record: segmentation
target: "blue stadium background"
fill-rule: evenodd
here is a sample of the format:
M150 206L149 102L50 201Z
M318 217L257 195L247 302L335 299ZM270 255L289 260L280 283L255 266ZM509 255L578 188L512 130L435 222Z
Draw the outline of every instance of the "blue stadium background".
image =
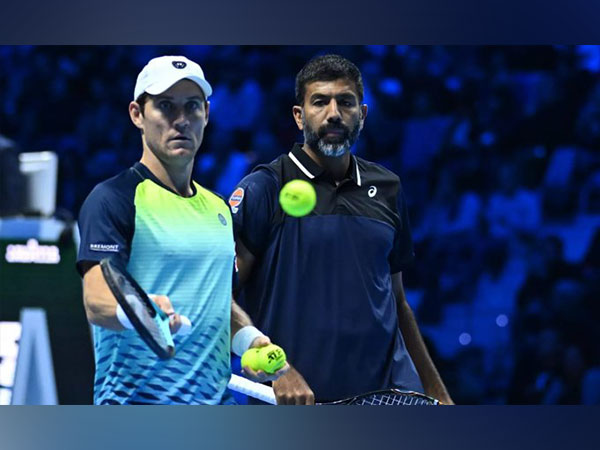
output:
M195 166L195 177L200 183L227 196L235 185L254 165L274 159L301 138L291 118L295 74L312 55L338 52L355 62L363 73L369 116L354 153L382 164L401 175L408 202L417 258L414 268L404 275L407 293L433 356L456 402L474 404L511 403L542 404L600 403L600 220L600 46L490 47L423 47L397 46L311 47L150 46L146 47L0 47L0 134L12 140L22 151L54 150L60 157L57 215L63 218L76 217L82 202L94 185L131 165L141 155L140 139L126 112L138 71L153 56L181 53L199 62L214 89L209 126Z

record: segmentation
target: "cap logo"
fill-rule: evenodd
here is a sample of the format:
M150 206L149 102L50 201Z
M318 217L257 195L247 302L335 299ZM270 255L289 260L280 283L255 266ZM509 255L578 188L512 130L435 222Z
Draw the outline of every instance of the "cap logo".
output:
M181 61L173 61L172 64L176 69L181 69L185 68L187 64L185 62Z

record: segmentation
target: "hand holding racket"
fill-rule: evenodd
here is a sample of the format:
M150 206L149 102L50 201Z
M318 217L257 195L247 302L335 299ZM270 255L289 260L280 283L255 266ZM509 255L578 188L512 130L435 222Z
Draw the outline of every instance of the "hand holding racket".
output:
M175 353L175 348L171 331L171 326L182 334L191 332L191 322L184 316L175 315L172 306L165 296L154 296L157 302L162 305L166 312L149 297L130 274L123 268L106 258L99 263L107 285L116 299L122 311L117 310L117 315L121 323L127 328L135 329L152 351L161 359L168 359L173 357Z
M191 333L191 321L185 316L180 315L176 313L168 297L163 295L158 295L148 294L148 296L156 305L164 313L168 316L170 332L174 335L185 335Z
M287 374L273 383L273 389L277 399L277 404L282 405L315 405L315 397L312 390L304 378L295 368L291 368Z

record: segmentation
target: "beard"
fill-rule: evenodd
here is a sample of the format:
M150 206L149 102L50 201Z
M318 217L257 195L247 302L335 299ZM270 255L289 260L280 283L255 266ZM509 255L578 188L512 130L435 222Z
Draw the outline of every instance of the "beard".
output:
M303 116L302 119L304 139L305 143L313 150L317 150L326 157L339 157L347 153L357 140L360 133L360 123L358 120L351 129L340 123L329 124L321 127L316 131L310 127ZM325 137L329 131L342 131L338 136L333 137Z

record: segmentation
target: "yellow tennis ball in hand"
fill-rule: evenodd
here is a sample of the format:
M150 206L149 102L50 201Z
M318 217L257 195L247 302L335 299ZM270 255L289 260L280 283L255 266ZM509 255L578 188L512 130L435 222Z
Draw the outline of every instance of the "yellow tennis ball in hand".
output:
M241 358L241 367L249 367L254 370L257 370L258 364L257 360L258 348L251 348L244 352Z
M314 208L316 204L316 193L314 188L309 182L299 179L295 179L285 184L280 192L279 201L282 208L288 215L295 217L301 217L310 213Z
M263 347L249 349L242 355L241 362L242 367L249 367L255 371L262 370L267 373L271 374L282 368L286 362L286 355L282 348L274 344L270 344Z

